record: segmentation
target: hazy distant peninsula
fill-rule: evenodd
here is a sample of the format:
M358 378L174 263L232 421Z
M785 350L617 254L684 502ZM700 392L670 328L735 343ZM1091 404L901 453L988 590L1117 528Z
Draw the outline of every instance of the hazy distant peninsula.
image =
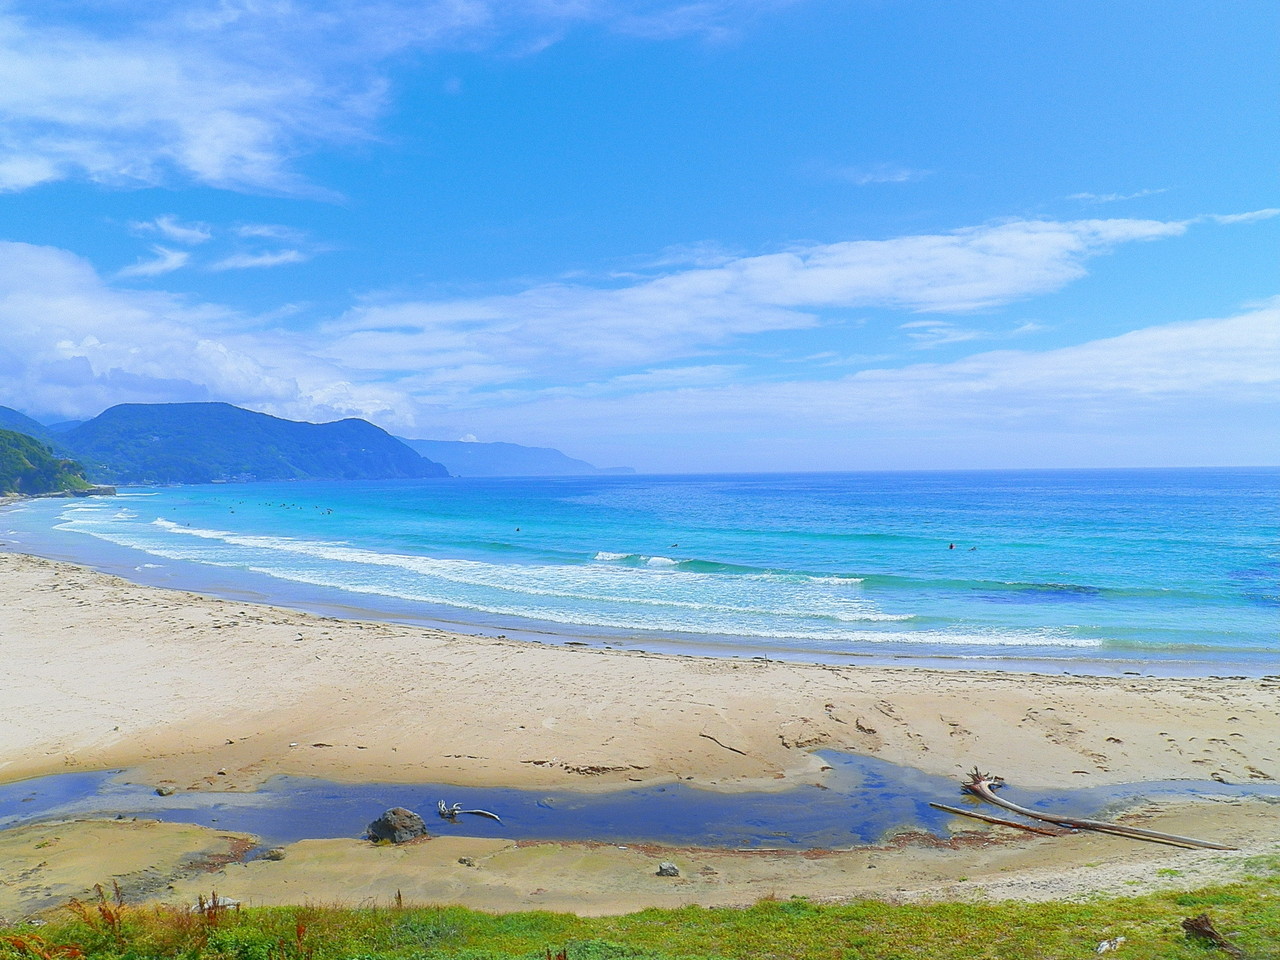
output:
M506 476L575 476L609 474L631 474L633 470L627 467L599 468L583 460L571 458L555 448L530 447L512 443L428 440L399 438L418 453L445 466L451 475L463 477Z
M52 439L56 449L77 457L93 481L118 484L189 483L309 479L377 479L447 477L446 467L424 458L385 431L361 419L349 419L321 424L285 420L226 404L212 403L120 404Z
M36 496L63 492L68 493L87 492L93 489L84 474L83 466L72 460L58 457L49 447L30 435L0 428L0 494L13 494Z

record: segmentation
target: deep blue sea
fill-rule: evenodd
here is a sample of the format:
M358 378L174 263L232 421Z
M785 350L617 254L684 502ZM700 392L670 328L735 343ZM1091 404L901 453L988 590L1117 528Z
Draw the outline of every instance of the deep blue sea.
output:
M29 501L0 513L0 537L9 549L69 559L145 582L349 615L442 624L455 629L653 650L846 662L853 658L1084 672L1280 674L1280 469L966 472L616 477L269 483L123 489L116 498Z

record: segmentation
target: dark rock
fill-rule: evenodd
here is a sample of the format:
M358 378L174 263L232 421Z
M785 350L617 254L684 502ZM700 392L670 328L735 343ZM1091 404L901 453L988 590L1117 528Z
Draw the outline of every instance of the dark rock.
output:
M106 496L115 496L117 493L115 486L105 485L93 485L86 489L80 490L70 491L70 496L75 497Z
M677 877L680 875L679 870L675 864L668 861L664 861L659 866L656 875L666 877Z
M369 824L367 830L368 839L376 841L385 840L395 843L403 843L416 838L428 835L423 819L417 814L404 808L396 807L388 810L381 816Z
M473 867L476 865L473 858L464 856L458 859L458 863L464 866L469 867Z
M284 847L274 847L267 851L262 855L262 859L270 861L280 861L286 858L286 851Z

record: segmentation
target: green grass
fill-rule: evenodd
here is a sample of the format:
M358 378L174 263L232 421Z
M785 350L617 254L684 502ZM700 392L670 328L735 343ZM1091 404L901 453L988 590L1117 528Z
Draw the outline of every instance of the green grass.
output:
M42 926L0 929L0 960L32 957L221 960L541 960L562 955L567 960L740 960L995 960L1052 960L1092 956L1100 940L1125 936L1117 960L1217 960L1228 955L1204 943L1187 938L1180 919L1207 911L1216 926L1252 960L1280 960L1280 879L1271 863L1259 863L1259 875L1228 885L1078 903L937 903L897 905L871 900L830 907L800 899L763 901L750 908L653 909L619 917L589 918L545 912L492 915L458 907L352 909L316 906L192 912L163 907L123 907L108 897L59 913Z

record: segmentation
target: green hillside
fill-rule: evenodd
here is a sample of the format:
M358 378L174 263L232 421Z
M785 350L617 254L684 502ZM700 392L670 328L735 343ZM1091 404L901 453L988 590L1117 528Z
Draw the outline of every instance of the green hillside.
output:
M33 437L7 429L0 429L0 493L15 493L32 495L89 489L91 485L85 480L83 467L74 461L57 457L50 448Z
M17 432L47 442L50 438L50 432L46 426L26 415L10 407L0 406L0 429Z
M178 403L170 404L121 404L57 437L59 446L73 452L96 482L123 484L309 479L378 479L438 477L449 475L444 466L425 459L381 429L363 420L351 419L322 424L289 421L222 403Z

